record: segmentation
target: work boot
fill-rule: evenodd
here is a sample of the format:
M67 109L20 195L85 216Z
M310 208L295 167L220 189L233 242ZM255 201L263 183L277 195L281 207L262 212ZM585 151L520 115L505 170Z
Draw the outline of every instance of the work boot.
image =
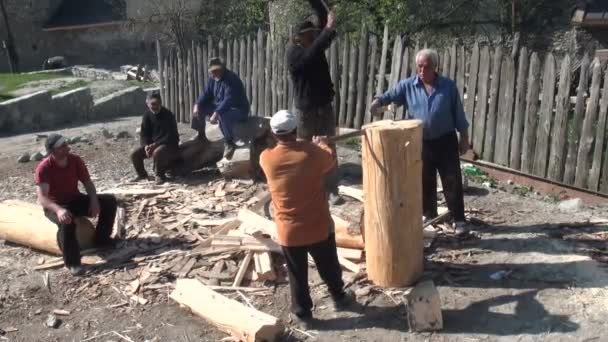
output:
M231 159L235 151L236 147L236 145L232 142L226 142L224 145L224 150L223 157L226 159Z
M149 176L147 174L145 175L139 175L129 181L135 183L149 180Z
M81 276L85 273L84 267L80 265L75 265L77 266L69 266L68 269L71 274L76 277Z
M313 314L303 316L299 316L295 314L291 313L290 316L291 321L300 328L304 330L310 330L314 329L315 323L318 321L311 315Z
M455 234L459 236L462 235L468 234L469 232L468 226L467 226L466 222L460 221L453 223L453 227L455 231Z
M336 299L334 299L334 310L337 311L343 311L349 308L355 303L356 303L356 298L354 293L350 290L345 290L343 294L340 298Z
M157 185L161 185L168 181L168 178L164 175L156 175L155 178L155 184Z

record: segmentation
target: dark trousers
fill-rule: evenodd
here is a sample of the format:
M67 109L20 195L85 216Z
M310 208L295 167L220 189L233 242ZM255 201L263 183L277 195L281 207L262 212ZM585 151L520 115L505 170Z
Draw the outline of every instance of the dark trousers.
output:
M296 109L295 112L298 118L297 134L300 139L311 141L313 136L336 136L336 122L335 115L332 104L330 103L319 107L307 110ZM326 176L325 184L328 192L337 194L338 190L338 185L340 177L339 168L336 163L336 167ZM331 144L330 146L335 149L335 144Z
M422 149L423 171L423 215L428 218L433 218L437 216L437 172L439 172L447 205L453 219L457 222L465 220L462 181L458 145L458 139L457 134L453 132L432 140L424 140Z
M64 262L66 266L76 266L80 265L80 247L76 237L76 226L73 222L69 224L63 224L59 222L54 212L45 210L45 216L58 226L57 238L58 244L63 253ZM100 211L95 234L95 244L101 246L111 241L110 235L111 235L116 214L117 206L116 198L112 195L97 195L100 203ZM85 217L89 215L89 207L90 201L87 195L82 194L64 206L74 217Z
M242 111L236 108L232 108L220 115L219 122L220 129L226 142L230 143L234 142L233 127L235 123L244 121L247 119L248 113ZM212 115L216 109L215 105L205 105L199 109L199 116L195 118L193 116L191 123L191 127L198 132L200 136L205 136L206 117Z
M159 145L154 151L152 155L154 162L154 171L156 176L164 176L166 171L179 159L179 153L178 148L166 145ZM147 177L147 173L144 166L144 159L147 158L144 147L138 147L131 152L131 160L138 176L143 177Z
M328 239L319 243L307 246L291 247L282 247L283 252L286 260L288 273L291 296L291 311L299 317L311 317L313 304L310 295L308 280L308 252L312 256L320 276L327 286L330 294L335 300L341 299L344 295L342 273L338 259L335 236L335 234L330 234Z

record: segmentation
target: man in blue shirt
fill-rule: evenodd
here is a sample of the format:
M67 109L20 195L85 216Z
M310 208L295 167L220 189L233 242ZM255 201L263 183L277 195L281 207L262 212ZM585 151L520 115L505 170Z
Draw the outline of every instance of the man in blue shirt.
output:
M375 99L371 106L372 113L379 114L378 109L391 103L406 106L408 113L408 119L418 119L423 121L423 145L422 149L423 171L423 213L425 220L429 220L437 216L437 170L440 176L446 201L454 222L455 229L458 234L466 233L462 180L459 156L463 154L469 149L468 125L458 90L454 81L437 74L438 56L435 50L425 49L418 52L416 56L417 72L416 76L400 81L395 87ZM460 143L456 133L460 133Z
M240 78L234 73L226 68L222 60L216 57L211 59L209 66L210 77L203 94L199 97L194 105L191 126L194 129L198 131L197 139L206 140L205 129L205 119L208 115L210 124L219 124L225 140L224 158L230 158L234 152L235 148L233 132L232 128L235 123L241 121L245 121L249 114L250 108L249 102L246 95L245 88Z

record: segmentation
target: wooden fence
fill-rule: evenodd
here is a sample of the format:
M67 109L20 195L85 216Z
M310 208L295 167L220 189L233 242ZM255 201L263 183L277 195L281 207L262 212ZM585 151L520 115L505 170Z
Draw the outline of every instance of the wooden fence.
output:
M483 160L562 183L597 192L608 193L608 151L606 145L606 120L608 109L608 70L597 61L585 56L580 63L569 56L555 56L551 53L540 56L524 47L514 55L511 51L478 44L469 47L454 45L440 50L439 72L454 80L461 94L470 128L470 135L474 150ZM283 39L273 42L270 36L259 31L256 37L247 37L230 41L208 41L204 44L193 43L189 51L164 51L158 43L158 57L162 94L166 104L178 117L180 122L189 122L191 107L207 82L206 65L211 56L220 56L225 60L228 68L241 76L251 103L251 115L269 116L280 109L292 107L293 91L284 57L287 41ZM373 120L369 112L372 97L385 91L402 79L415 75L415 54L422 45L408 46L400 36L390 37L386 28L382 37L368 34L364 27L357 41L344 37L336 40L327 51L331 74L336 90L334 105L340 127L358 128ZM407 113L400 107L394 119L403 119ZM393 118L391 113L386 112L384 118Z

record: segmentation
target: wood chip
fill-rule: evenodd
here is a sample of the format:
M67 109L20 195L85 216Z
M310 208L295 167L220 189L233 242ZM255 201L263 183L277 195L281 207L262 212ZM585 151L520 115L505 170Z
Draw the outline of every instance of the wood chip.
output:
M53 314L60 316L66 316L70 315L70 311L58 309L54 309L56 310L53 310Z

